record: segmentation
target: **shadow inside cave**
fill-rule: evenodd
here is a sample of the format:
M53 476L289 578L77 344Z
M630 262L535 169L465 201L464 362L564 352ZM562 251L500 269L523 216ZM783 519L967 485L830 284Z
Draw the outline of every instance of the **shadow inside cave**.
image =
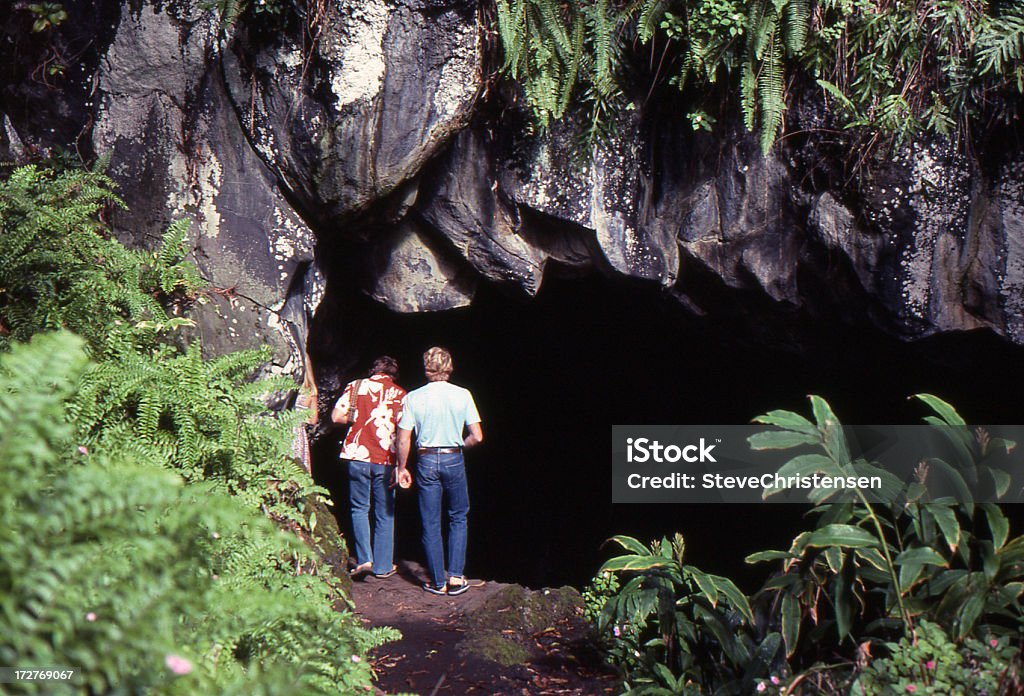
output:
M785 547L801 528L805 507L790 505L612 505L611 500L611 425L616 424L739 424L776 407L808 412L807 394L819 394L829 400L840 419L848 424L919 423L926 410L906 397L928 391L950 401L972 423L1023 423L1024 351L985 331L939 336L907 344L869 328L792 313L769 317L699 318L688 314L668 293L650 285L595 276L581 279L550 277L537 297L527 301L484 284L470 307L432 314L397 314L361 295L347 298L342 318L322 309L314 335L330 335L331 327L350 326L344 356L310 344L319 364L355 379L379 353L394 355L402 366L399 382L410 390L424 383L420 355L432 344L450 348L456 365L452 381L473 391L481 415L487 442L466 454L471 499L468 574L538 587L565 584L584 585L613 550L600 547L610 535L624 533L646 540L679 531L686 537L688 561L710 572L729 575L750 592L763 578L764 568L745 566L743 557L756 550ZM342 530L348 528L347 481L337 460L336 442L320 442L313 473L331 491ZM396 557L421 560L419 521L414 494L400 493L397 507ZM1009 512L1018 532L1024 515L1015 505Z

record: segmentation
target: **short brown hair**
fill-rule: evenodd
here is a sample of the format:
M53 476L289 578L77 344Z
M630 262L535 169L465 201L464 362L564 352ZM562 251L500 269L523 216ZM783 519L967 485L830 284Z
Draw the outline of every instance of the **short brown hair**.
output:
M445 348L436 346L427 350L423 355L424 370L429 381L438 381L447 380L453 371L453 367L451 355Z
M397 360L390 356L384 355L375 359L370 370L370 376L377 374L388 374L393 380L398 378L399 372Z

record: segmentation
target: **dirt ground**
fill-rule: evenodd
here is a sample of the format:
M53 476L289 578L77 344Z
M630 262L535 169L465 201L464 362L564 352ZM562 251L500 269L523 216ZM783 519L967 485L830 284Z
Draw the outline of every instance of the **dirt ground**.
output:
M410 562L399 563L399 574L385 580L369 576L353 583L352 595L357 613L368 626L392 626L402 631L403 639L378 648L371 656L378 678L377 685L383 694L411 693L426 696L477 694L482 695L593 695L618 693L618 683L587 639L587 624L581 619L578 594L568 589L531 591L514 585L470 579L471 590L457 597L435 596L420 589L426 575L424 569Z

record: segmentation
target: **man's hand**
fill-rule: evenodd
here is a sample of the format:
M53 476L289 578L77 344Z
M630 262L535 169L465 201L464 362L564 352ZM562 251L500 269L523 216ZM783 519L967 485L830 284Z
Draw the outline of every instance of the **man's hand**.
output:
M396 483L400 488L407 489L411 486L412 480L411 474L406 467L399 467L396 471Z
M469 435L464 440L464 447L468 449L469 448L479 444L483 441L483 435L481 425L478 421L477 423L468 424L467 427L469 431Z

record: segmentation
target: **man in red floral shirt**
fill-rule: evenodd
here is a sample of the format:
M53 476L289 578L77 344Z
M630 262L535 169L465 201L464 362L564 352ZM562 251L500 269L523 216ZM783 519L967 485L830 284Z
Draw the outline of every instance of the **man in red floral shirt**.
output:
M352 424L343 444L340 459L347 460L350 483L350 504L357 565L352 574L359 577L371 571L376 577L385 578L394 575L393 552L396 446L395 440L396 424L401 416L406 392L394 382L398 375L398 362L389 356L381 356L374 361L369 377L349 383L331 412L334 423ZM372 545L370 519L371 502L373 510Z

